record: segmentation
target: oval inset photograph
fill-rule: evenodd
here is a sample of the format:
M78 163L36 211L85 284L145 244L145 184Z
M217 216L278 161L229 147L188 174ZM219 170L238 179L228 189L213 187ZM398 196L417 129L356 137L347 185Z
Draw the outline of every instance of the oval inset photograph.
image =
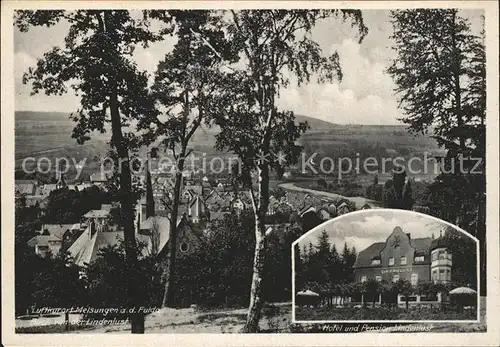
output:
M454 225L431 216L415 212L402 210L378 209L354 212L323 223L302 236L292 245L293 259L293 322L301 323L376 322L478 322L480 318L479 263L479 245L477 239Z

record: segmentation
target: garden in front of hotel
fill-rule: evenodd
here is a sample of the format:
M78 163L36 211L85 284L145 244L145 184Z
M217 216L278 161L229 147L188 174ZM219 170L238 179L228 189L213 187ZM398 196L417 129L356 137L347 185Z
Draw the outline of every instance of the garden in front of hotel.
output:
M385 320L389 321L410 320L434 321L463 320L477 320L477 312L476 307L469 306L462 309L452 304L444 304L439 307L423 307L413 306L408 309L400 307L382 304L384 305L373 307L370 305L360 307L356 305L350 305L342 307L338 306L334 307L324 306L319 307L305 306L297 306L295 309L295 321L374 321Z

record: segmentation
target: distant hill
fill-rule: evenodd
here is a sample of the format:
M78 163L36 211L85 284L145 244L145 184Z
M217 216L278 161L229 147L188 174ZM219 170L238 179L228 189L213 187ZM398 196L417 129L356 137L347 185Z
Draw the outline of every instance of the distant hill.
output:
M15 111L15 121L65 121L72 122L70 118L70 113L56 112L46 112L24 111Z
M296 122L307 122L310 127L309 131L317 132L315 131L327 132L334 130L351 130L367 132L383 129L400 130L405 130L405 125L361 125L339 124L333 123L326 121L302 115L296 115ZM74 124L70 117L70 112L46 112L24 111L15 111L15 122L34 121L42 122L43 121L60 122L68 122L68 124ZM217 133L218 129L214 127L212 128L204 128L204 132Z
M310 127L310 131L325 131L334 129L340 125L338 125L333 123L318 119L302 115L296 115L295 117L297 122L307 122Z
M428 136L420 136L416 137L408 133L404 125L350 125L336 124L298 114L295 119L299 122L307 121L310 126L309 130L301 137L300 142L308 153L328 153L332 150L340 151L335 156L355 150L371 153L381 148L401 154L418 153L431 150L438 150L436 141ZM15 149L16 165L20 164L23 158L31 155L40 156L75 156L79 158L102 155L107 152L110 133L93 133L89 142L82 146L77 144L71 136L75 123L69 118L70 113L50 112L16 111L15 116ZM208 156L221 155L214 150L215 137L219 130L217 127L208 128L204 127L197 132L193 138L191 146L197 154L203 153Z
M58 112L46 112L24 111L15 111L15 118L16 122L31 121L39 121L63 122L74 123L70 118L70 113ZM296 115L297 122L302 122L307 121L312 131L325 131L334 129L343 126L310 117L300 115ZM206 131L211 132L218 132L218 129L215 128L211 129L206 129Z

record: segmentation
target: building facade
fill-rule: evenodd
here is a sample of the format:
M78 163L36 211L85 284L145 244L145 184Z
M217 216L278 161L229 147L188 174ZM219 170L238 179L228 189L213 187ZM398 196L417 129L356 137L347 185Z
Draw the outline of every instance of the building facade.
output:
M379 281L396 282L401 279L409 281L412 285L416 285L420 282L451 282L452 256L443 243L442 238L434 239L430 237L412 239L410 234L404 232L400 227L396 227L384 242L375 243L360 252L353 267L355 275L355 281L361 283L371 279Z

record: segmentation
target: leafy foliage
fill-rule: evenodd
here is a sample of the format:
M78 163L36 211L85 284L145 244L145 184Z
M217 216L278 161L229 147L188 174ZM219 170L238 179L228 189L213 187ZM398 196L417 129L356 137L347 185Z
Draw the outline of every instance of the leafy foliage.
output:
M44 222L52 224L63 223L79 223L83 215L89 211L95 209L100 209L102 204L110 204L117 199L111 193L103 190L96 186L92 186L81 191L70 190L67 188L58 189L51 192L48 198L47 206L44 209L44 214L43 218Z
M405 114L403 121L409 125L409 130L416 133L427 133L432 127L437 143L448 151L443 159L442 172L429 189L429 210L435 215L461 227L477 237L481 243L481 258L483 278L485 278L486 247L485 228L485 117L486 89L484 29L479 35L472 34L469 23L461 17L457 9L415 9L411 10L392 11L391 15L394 31L394 45L397 55L388 71L393 77L397 86L396 91L400 97L400 105Z
M152 92L156 112L143 115L138 124L138 128L145 131L141 143L158 145L159 140L163 140L166 150L171 152L175 161L175 180L172 198L164 199L166 210L170 211L170 224L171 240L175 240L181 189L182 173L186 159L194 149L189 147L195 133L203 124L210 126L214 116L213 111L221 101L219 90L227 77L219 69L222 62L229 62L238 58L230 51L230 46L221 28L221 18L216 12L204 10L188 10L180 11L175 10L162 13L156 10L151 16L174 23L178 40L174 47L159 64L155 76ZM169 269L165 286L165 297L162 306L173 305L174 287L170 284L175 281L176 269L176 241L169 243Z
M310 244L308 248L300 251L300 267L296 267L295 274L295 283L297 290L301 290L310 289L328 297L339 296L348 296L352 293L353 287L354 273L353 266L356 260L357 253L354 247L350 248L345 243L340 255L337 251L335 244L331 244L327 233L324 230L318 237L317 246Z
M385 182L383 191L382 195L384 204L384 207L388 208L401 209L411 210L413 206L415 200L413 196L412 185L412 179L406 179L406 171L393 171L393 178Z
M32 285L31 302L38 308L44 307L67 308L75 307L82 304L85 299L85 288L84 283L80 278L80 268L72 263L72 259L66 254L60 254L53 258L39 258L35 261L39 264L36 271L31 270L34 276L31 285Z
M86 304L90 307L101 308L126 308L125 304L128 300L127 283L130 281L134 281L139 284L142 295L136 302L136 311L140 306L147 307L159 307L162 297L161 268L157 266L155 259L149 256L143 257L141 251L142 246L139 243L135 251L135 256L139 259L135 264L134 268L130 269L130 278L125 270L126 266L125 251L124 243L122 242L117 246L104 248L100 249L97 259L85 269L85 279L87 286ZM108 319L113 317L124 319L128 317L128 312L124 312L108 313ZM102 318L102 313L91 314L91 318Z

